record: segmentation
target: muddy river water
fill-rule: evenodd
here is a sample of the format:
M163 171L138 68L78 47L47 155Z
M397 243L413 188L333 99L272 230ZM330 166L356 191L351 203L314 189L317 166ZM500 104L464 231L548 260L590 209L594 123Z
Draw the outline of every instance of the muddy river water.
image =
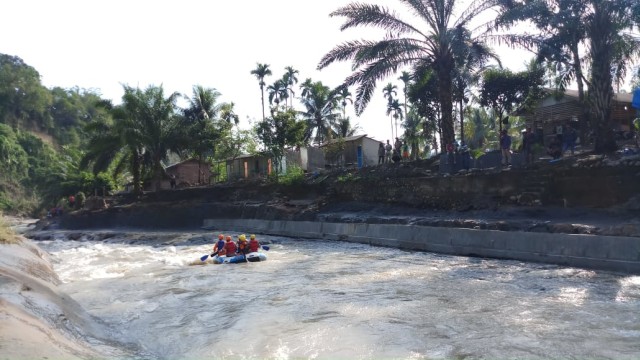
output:
M195 259L211 251L211 233L146 233L119 233L104 241L90 240L90 236L71 241L61 232L54 240L38 241L38 245L52 255L56 272L64 283L61 287L91 313L112 328L115 342L132 344L141 358L169 359L204 358L280 359L309 358L389 359L478 358L593 358L640 359L640 276L519 262L449 256L338 242L258 236L271 244L267 261L258 263L190 265Z

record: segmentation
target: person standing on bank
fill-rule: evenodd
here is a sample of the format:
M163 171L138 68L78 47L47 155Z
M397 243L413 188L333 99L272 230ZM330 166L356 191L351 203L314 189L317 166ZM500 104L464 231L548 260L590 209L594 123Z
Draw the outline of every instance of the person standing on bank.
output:
M387 142L385 146L385 149L386 163L391 163L392 151L392 146L389 141L388 139Z
M384 163L385 155L385 150L384 145L381 141L379 144L378 153L378 164L382 164Z
M500 145L502 156L502 165L505 166L510 166L511 164L511 137L508 135L507 130L502 130L502 132L500 138Z
M523 153L525 160L525 164L528 165L533 164L533 153L532 149L535 138L533 133L530 127L525 129L522 135L522 147Z

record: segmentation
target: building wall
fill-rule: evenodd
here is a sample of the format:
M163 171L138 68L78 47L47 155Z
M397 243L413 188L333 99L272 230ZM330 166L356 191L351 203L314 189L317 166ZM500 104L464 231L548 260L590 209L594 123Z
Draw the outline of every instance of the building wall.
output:
M268 158L260 156L254 156L250 157L245 157L232 160L227 160L227 167L228 181L249 178L265 177L269 175L270 171L270 161Z
M377 165L378 161L378 149L380 142L376 140L370 138L365 137L362 138L363 152L363 166L370 166Z
M198 161L188 161L177 164L166 169L166 172L168 176L174 175L176 179L176 184L181 187L198 185L199 183L208 184L211 176L211 172L209 164L203 162L199 167ZM163 179L162 184L161 183L163 189L170 188L170 179ZM201 174L200 180L198 175L199 171Z

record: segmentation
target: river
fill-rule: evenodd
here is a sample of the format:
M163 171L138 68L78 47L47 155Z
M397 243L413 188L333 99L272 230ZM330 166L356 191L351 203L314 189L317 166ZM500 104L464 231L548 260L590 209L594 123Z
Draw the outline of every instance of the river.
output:
M261 240L271 243L267 262L217 265L190 265L196 259L210 251L212 233L116 232L106 240L91 240L91 235L72 241L61 231L54 240L38 241L38 245L51 254L55 269L63 283L60 287L91 313L112 328L115 342L132 344L140 358L168 359L205 358L261 359L328 358L370 359L497 358L591 358L636 359L640 357L640 276L519 262L450 256L375 247L352 243L259 236Z

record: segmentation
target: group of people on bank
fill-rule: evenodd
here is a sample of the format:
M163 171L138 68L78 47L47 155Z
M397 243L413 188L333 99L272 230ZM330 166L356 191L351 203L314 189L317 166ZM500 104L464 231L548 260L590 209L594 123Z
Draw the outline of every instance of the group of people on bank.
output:
M252 252L256 252L260 249L260 245L254 234L250 235L249 241L247 241L246 235L242 234L238 236L238 241L234 242L231 236L227 235L226 237L222 234L218 234L218 240L213 247L213 253L221 257L223 256L232 257L239 255L245 255Z
M378 155L378 164L389 163L394 162L405 161L409 161L409 148L405 140L400 140L397 136L393 147L388 139L385 144L379 142Z

